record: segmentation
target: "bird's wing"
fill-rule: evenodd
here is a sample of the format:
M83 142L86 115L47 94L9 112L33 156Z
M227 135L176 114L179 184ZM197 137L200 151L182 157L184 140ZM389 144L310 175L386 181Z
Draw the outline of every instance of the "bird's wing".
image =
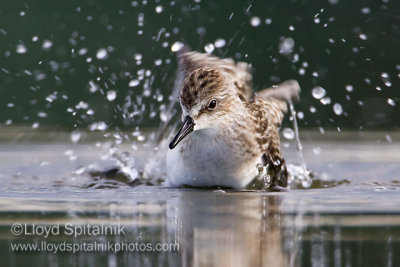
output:
M224 72L233 82L238 89L239 92L245 97L247 101L250 100L252 93L252 74L250 73L251 69L249 65L243 62L239 62L235 63L233 59L227 58L223 59L203 53L193 52L184 52L179 57L179 62L181 70L186 74L188 74L196 69L204 67L213 67L219 70Z
M267 120L269 125L279 128L285 115L283 114L287 112L287 104L285 101L272 97L267 97L262 99L256 97L249 102L249 107L251 111L255 114L259 113L260 120Z
M268 97L264 99L256 98L250 101L247 105L255 124L256 136L256 140L262 153L263 153L264 164L269 164L272 171L271 177L273 185L279 185L285 187L287 186L287 179L288 175L285 161L281 153L280 146L279 128L284 116L284 112L286 112L287 108L286 102L273 97Z
M252 110L256 110L252 113L257 112L261 114L258 125L267 124L268 128L265 132L265 136L276 136L278 139L276 140L271 139L269 146L269 150L279 151L279 135L278 131L283 119L284 115L287 111L287 102L292 103L293 100L297 101L300 99L299 95L300 87L297 81L293 80L289 80L280 84L276 87L262 90L256 93L254 98L249 104Z
M301 90L299 85L297 81L295 80L288 80L283 82L275 87L264 89L260 91L255 94L255 98L267 99L268 98L273 98L281 100L288 102L293 101L297 101L301 100L299 94Z
M279 100L274 98L264 99L255 98L247 104L248 109L255 124L255 128L257 135L256 139L262 153L273 156L272 158L280 159L282 158L280 150L279 127L283 119L284 113L287 108L286 102Z

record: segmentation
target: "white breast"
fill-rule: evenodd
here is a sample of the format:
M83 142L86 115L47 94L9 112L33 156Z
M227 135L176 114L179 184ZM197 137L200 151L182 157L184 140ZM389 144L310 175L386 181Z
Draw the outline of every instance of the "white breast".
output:
M257 164L261 162L261 155L249 158L244 155L245 152L240 150L240 145L236 144L232 144L228 139L223 142L204 134L199 131L195 131L188 136L175 148L167 152L167 173L168 181L167 185L172 186L180 186L184 185L197 186L217 186L239 188L244 188L254 179L257 174Z

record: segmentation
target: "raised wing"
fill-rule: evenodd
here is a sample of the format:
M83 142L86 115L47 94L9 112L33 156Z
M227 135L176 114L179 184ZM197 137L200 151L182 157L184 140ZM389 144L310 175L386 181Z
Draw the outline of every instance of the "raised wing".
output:
M285 187L287 186L287 179L288 175L285 161L281 153L280 147L279 128L285 112L287 108L287 102L272 97L268 97L264 99L256 98L248 103L248 108L253 118L253 120L256 126L256 140L263 155L264 164L269 166L268 173L271 178L270 185L277 185Z
M228 58L223 59L203 53L193 52L184 52L179 57L179 61L181 70L186 74L188 74L193 71L199 68L204 67L214 67L223 72L233 80L233 82L243 96L249 101L252 95L252 75L250 72L251 68L247 63L241 62L235 63L232 59Z
M264 99L273 98L281 100L288 102L293 101L297 101L301 100L299 94L301 90L299 85L297 81L295 80L288 80L283 82L275 87L264 89L260 91L255 94L255 97L258 98Z

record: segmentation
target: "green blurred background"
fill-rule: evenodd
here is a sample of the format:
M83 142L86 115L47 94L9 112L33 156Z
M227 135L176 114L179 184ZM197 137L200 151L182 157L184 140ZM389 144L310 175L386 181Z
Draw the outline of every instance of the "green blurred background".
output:
M83 0L79 1L29 0L22 1L2 0L0 4L0 126L18 125L70 129L87 127L101 121L110 129L133 129L137 127L154 127L160 123L160 113L168 103L177 70L175 53L170 50L175 42L187 43L196 51L211 51L216 55L252 63L255 89L258 90L287 79L297 79L302 87L302 101L295 105L300 112L299 127L320 127L351 129L392 129L400 126L400 2L392 0L375 0L353 1L338 0L312 1L303 0L281 1L129 1ZM323 87L327 93L323 101L312 96L312 89L318 86Z

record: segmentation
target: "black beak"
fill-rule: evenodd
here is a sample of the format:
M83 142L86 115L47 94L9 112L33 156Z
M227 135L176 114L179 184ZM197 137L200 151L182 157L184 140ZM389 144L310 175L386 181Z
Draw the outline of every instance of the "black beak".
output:
M187 115L185 118L182 126L175 137L174 138L169 145L170 150L171 149L175 148L178 143L185 137L193 131L195 124L193 120L190 116Z

